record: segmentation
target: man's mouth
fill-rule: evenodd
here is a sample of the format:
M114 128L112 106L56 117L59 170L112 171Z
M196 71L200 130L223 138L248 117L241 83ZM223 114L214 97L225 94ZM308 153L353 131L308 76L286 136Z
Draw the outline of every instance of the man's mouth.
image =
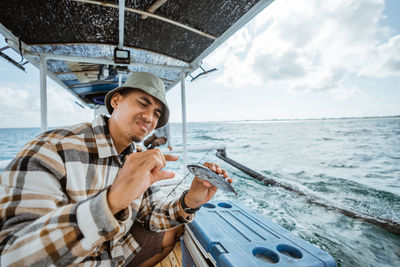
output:
M140 121L136 123L138 124L140 129L144 132L148 132L149 128L148 124L144 122Z

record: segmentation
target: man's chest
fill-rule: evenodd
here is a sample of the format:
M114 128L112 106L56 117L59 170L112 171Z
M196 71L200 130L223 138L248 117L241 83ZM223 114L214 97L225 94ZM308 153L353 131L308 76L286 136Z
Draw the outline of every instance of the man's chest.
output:
M66 173L66 187L65 189L71 201L75 202L87 199L87 198L96 194L113 183L118 173L119 167L117 160L113 158L100 159L98 158L91 161L92 162L73 161L65 163Z

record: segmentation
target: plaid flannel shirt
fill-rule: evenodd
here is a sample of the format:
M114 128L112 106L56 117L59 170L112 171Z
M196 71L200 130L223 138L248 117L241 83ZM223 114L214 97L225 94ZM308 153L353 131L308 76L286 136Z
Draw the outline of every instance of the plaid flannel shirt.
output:
M140 251L141 247L129 231L135 220L143 223L146 228L152 231L163 231L193 220L193 214L187 219L181 216L179 200L166 201L163 194L155 187L151 187L138 199L132 202L131 206L114 216L108 207L107 196L108 189L116 178L119 169L123 163L118 155L108 130L107 117L98 116L93 122L49 131L40 135L34 140L26 144L1 175L0 180L0 266L25 266L29 265L44 266L62 266L71 265L94 266L100 265L111 266L122 266L127 263ZM135 152L134 143L130 148L131 152Z

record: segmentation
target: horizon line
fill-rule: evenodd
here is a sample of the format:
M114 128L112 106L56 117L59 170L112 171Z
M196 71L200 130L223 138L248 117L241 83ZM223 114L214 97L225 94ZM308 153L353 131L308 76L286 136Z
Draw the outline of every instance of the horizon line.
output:
M209 123L213 122L217 123L226 122L247 122L252 121L256 122L269 121L284 121L317 120L322 120L355 119L361 119L394 118L400 118L400 114L399 115L395 115L373 116L368 116L358 117L354 116L350 117L332 117L310 118L305 118L283 119L252 119L236 120L214 121L189 121L186 123ZM0 129L15 129L40 128L40 126L33 126L29 127L0 127ZM59 128L67 126L74 125L75 124L67 124L69 125L59 126L50 126L47 128ZM181 122L176 122L172 121L169 123L183 123ZM78 124L80 123L75 123Z

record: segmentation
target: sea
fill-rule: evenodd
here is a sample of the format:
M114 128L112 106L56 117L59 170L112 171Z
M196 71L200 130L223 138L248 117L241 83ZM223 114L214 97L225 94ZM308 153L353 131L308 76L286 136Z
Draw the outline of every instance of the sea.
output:
M332 119L217 122L199 122L187 124L187 142L189 148L202 147L210 147L203 151L188 152L188 164L196 164L208 161L217 163L228 172L239 195L235 198L241 203L277 223L288 230L331 254L339 266L400 266L400 237L376 226L358 219L351 218L333 209L328 209L310 202L305 198L283 188L265 185L225 162L215 156L217 146L225 146L228 157L260 173L281 183L286 184L338 206L400 223L400 117L382 117L378 118L354 118ZM0 129L0 161L12 158L25 143L40 133L40 128L19 128L17 129ZM178 162L168 162L166 168L173 169L178 175L187 176L179 188L188 187L192 178L182 166L182 156ZM171 123L171 136L173 148L178 151L182 146L182 125L178 123ZM233 199L235 195L219 190L214 198L223 201Z

